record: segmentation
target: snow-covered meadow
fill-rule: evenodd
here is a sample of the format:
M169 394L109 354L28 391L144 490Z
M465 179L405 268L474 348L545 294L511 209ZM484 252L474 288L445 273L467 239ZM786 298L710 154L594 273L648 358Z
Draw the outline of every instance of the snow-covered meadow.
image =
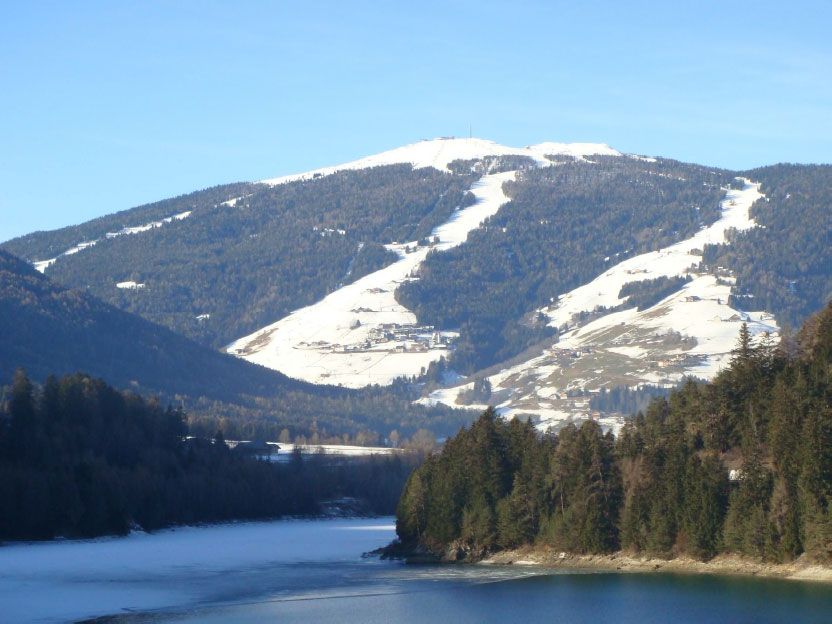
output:
M135 533L123 538L7 544L0 547L0 621L12 623L35 622L62 622L112 614L183 607L242 599L248 596L278 595L290 589L312 567L326 563L361 563L362 554L386 544L394 538L393 518L373 519L286 520L171 529L151 534Z

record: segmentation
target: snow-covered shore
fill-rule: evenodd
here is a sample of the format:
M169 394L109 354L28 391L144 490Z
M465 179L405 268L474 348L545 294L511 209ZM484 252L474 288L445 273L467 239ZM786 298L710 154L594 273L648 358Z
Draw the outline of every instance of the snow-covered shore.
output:
M169 529L150 534L134 533L126 537L9 544L0 547L0 622L58 622L133 611L144 611L201 604L226 599L229 595L281 591L280 580L298 566L331 562L358 563L363 553L388 543L394 537L394 518L373 519L284 520Z

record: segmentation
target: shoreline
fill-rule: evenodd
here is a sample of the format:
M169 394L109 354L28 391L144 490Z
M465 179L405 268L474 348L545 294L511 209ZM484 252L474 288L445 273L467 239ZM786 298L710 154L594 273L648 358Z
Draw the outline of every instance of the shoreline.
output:
M476 565L501 565L538 566L552 569L575 570L621 573L666 573L738 576L824 583L832 583L832 568L808 561L804 555L789 563L768 563L742 556L730 554L721 554L706 562L688 557L665 559L647 556L641 556L620 552L604 555L578 555L561 552L554 549L526 547L518 549L498 552L479 561Z
M124 540L136 536L150 536L184 530L243 527L247 525L253 525L298 522L308 522L342 520L373 520L391 518L395 521L394 513L380 513L324 513L305 515L293 515L230 519L169 525L147 530L137 526L132 528L124 534L110 533L88 536L65 536L61 535L49 538L39 539L8 539L0 538L0 551L9 547L25 545L36 545L60 543L87 543Z

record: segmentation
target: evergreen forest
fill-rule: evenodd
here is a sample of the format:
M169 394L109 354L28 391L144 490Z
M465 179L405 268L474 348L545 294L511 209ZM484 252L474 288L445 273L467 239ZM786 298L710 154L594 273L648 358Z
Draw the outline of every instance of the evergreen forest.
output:
M110 534L124 534L133 529L153 530L173 525L320 514L327 502L347 497L359 499L366 514L392 513L407 476L420 459L416 452L336 461L321 456L306 458L295 452L286 462L269 461L239 448L229 448L221 431L210 438L189 436L185 413L129 392L120 392L100 380L79 374L48 378L42 386L35 386L21 370L0 402L0 540L87 537Z
M573 553L608 553L620 550L663 557L685 555L705 560L721 553L735 553L768 561L788 561L804 553L818 562L832 562L832 308L832 304L807 320L800 332L776 345L765 339L753 340L744 326L729 366L708 384L690 380L667 397L656 398L615 436L592 421L568 425L555 434L541 435L527 422L501 420L489 409L469 428L465 428L412 474L397 508L397 530L402 548L411 552L425 550L445 558L478 558L490 552L527 545L542 545Z

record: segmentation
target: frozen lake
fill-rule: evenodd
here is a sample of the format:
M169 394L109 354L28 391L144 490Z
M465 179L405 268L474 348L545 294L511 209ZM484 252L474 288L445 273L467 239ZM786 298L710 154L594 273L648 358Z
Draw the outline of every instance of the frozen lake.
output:
M118 613L156 610L236 600L297 590L299 584L316 582L303 577L306 571L320 570L322 564L335 568L366 563L361 554L390 542L394 536L394 518L371 519L288 520L170 529L151 534L135 533L127 537L17 544L0 546L0 622L57 622Z
M124 538L13 545L0 548L0 619L3 623L75 621L109 615L107 621L125 624L158 623L352 622L373 623L497 622L507 624L546 621L572 624L606 622L641 624L664 623L723 623L828 622L832 606L832 588L827 585L759 579L662 574L585 573L525 567L407 565L360 556L393 539L393 518L374 519L292 520L169 530L150 535L137 534Z

